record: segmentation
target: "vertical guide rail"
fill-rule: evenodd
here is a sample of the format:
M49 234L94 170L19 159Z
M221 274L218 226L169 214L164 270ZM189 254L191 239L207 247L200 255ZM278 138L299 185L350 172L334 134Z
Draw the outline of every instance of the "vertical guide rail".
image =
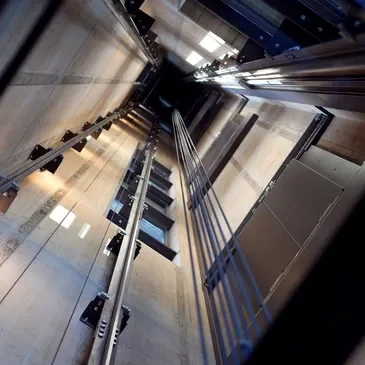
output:
M257 284L249 267L246 259L234 235L217 196L188 133L182 117L178 111L174 110L172 117L175 137L175 142L184 167L187 187L192 205L192 215L197 237L197 244L206 274L206 278L212 310L221 359L224 364L240 364L243 360L247 360L252 350L252 336L250 332L256 333L256 338L261 336L262 330L255 316L255 311L253 299L261 305L268 321L271 322L271 316L264 302ZM209 265L214 267L219 275L209 275ZM233 248L227 244L231 238L233 242ZM228 274L228 262L232 269ZM241 305L238 296L243 299ZM249 295L249 287L253 289ZM252 331L247 330L249 325Z
M153 159L156 148L156 138L159 132L159 127L153 126L145 149L145 159L143 169L140 177L135 195L132 200L132 206L126 229L126 234L123 239L123 243L118 256L108 290L109 299L105 301L100 320L97 327L94 341L88 361L88 365L107 365L111 364L114 346L119 333L119 328L121 320L121 314L122 306L125 300L130 280L134 256L139 229L144 207L144 203L147 192Z

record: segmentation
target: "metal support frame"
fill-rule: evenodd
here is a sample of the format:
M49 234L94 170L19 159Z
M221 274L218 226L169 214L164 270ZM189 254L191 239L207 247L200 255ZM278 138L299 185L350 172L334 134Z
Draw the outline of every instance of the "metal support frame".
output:
M270 58L261 59L253 62L245 63L240 66L223 70L218 74L219 78L214 75L199 75L187 77L186 81L207 83L218 88L222 88L241 95L249 95L278 100L282 100L301 103L364 112L365 108L363 101L365 94L365 84L364 80L365 70L364 62L365 56L365 34L361 34L353 41L341 39L290 52Z
M54 174L62 162L64 158L65 157L61 154L60 154L51 161L41 167L41 171L43 171L47 170L53 174ZM48 152L52 150L51 148L47 148L47 149L40 145L36 145L30 154L28 158L28 159L32 160L36 160Z
M290 3L280 0L263 0L269 5L281 13L288 18L294 23L303 29L321 42L326 42L340 38L339 32L338 28L319 15L297 0L291 0Z
M232 7L221 1L201 0L197 0L198 3L213 12L213 13L239 31L246 35L262 47L263 47L268 54L273 55L281 54L285 50L300 46L300 44L290 36L279 30L274 31L274 28L260 27L260 23L253 21L252 16L253 12L249 8L245 7L245 13L241 8L241 13L233 9ZM244 15L249 12L249 15Z
M104 0L104 2L117 19L119 22L128 33L143 53L146 57L155 67L159 67L159 63L157 62L157 58L154 58L149 48L146 44L144 40L140 35L136 26L132 20L132 16L127 10L125 5L123 1L119 0Z
M0 176L0 193L4 192L10 188L14 182L19 182L27 176L38 169L44 167L48 163L55 159L63 152L72 147L105 125L109 123L123 115L124 111L120 112L114 113L112 115L104 119L90 128L84 132L80 133L63 144L59 147L51 150L44 154L40 157L33 161L27 161L24 165L12 172L7 176Z
M121 313L123 304L128 290L139 230L140 223L144 208L144 203L149 185L149 180L156 147L156 138L158 135L159 127L153 126L145 150L145 162L143 168L132 203L131 210L126 229L126 234L123 239L126 243L121 246L108 290L109 299L105 302L88 362L89 365L107 365L111 363L115 341L117 335L121 324Z

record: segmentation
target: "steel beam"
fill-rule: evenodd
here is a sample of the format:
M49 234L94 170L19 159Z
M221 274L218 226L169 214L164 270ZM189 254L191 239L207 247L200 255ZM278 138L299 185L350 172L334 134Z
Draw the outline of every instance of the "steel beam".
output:
M274 55L280 54L285 50L300 46L294 39L280 31L281 30L275 32L275 38L274 40L273 35L253 22L251 17L241 14L228 5L221 1L201 0L197 0L197 2L212 12L220 18L242 33L246 35L266 50L267 54Z
M126 243L122 245L116 261L113 273L108 290L108 298L105 302L88 362L88 365L108 365L112 363L113 351L118 336L121 317L121 311L128 290L139 230L140 223L144 208L144 203L149 185L149 181L153 160L153 156L156 146L156 139L158 132L157 127L152 127L151 133L149 138L145 152L145 162L143 168L132 203L131 210L126 229L126 234L123 239Z
M27 176L42 167L56 158L63 152L72 147L76 144L80 142L93 133L105 125L114 120L120 117L122 114L121 112L117 112L106 118L100 122L94 125L84 132L79 134L57 148L53 149L37 159L33 161L28 160L24 165L11 173L7 176L0 176L0 193L7 191L11 187L14 182L19 182Z
M131 37L146 57L155 67L158 67L158 62L153 56L142 37L141 37L135 24L133 23L131 15L128 12L123 2L119 0L104 0L104 2L110 11L111 11L118 21Z
M289 3L281 0L263 0L269 5L281 13L289 19L321 42L326 42L340 38L339 32L338 28L316 13L297 0L291 0Z

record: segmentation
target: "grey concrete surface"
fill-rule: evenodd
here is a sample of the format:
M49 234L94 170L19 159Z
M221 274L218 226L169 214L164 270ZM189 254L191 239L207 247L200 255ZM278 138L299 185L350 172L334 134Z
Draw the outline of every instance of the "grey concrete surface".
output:
M84 122L93 120L119 105L146 63L129 36L101 1L91 0L67 0L58 12L0 101L0 169L2 170L19 158L23 158L35 144L54 142L68 129L78 130ZM46 1L22 0L17 2L8 2L0 17L0 26L2 30L0 38L0 69L4 68L16 51L39 15Z

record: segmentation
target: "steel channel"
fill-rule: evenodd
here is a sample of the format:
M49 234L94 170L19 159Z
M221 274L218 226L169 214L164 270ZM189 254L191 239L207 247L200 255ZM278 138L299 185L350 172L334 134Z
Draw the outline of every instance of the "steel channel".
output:
M247 309L251 317L251 320L256 331L260 336L261 330L258 324L255 320L255 314L252 305L244 287L243 280L240 276L238 269L233 256L229 248L227 239L225 237L221 226L208 192L206 191L206 195L210 204L210 205L222 238L224 242L224 249L227 250L227 253L231 260L235 273L238 284L247 307ZM220 251L218 238L214 229L214 225L209 213L204 197L201 193L198 185L197 191L199 191L201 204L199 205L201 209L204 207L207 216L210 224L213 229L217 247L212 245L213 250L216 257L216 261L220 261L219 259ZM239 319L240 317L242 324L243 332L247 334L249 339L251 339L247 331L247 324L243 315L242 310L238 303L239 303L237 296L234 290L231 288L233 299L236 305L237 313ZM199 185L206 190L205 184L206 183L201 177L197 177L200 181ZM226 260L223 260L223 267L227 272L228 268ZM200 167L197 166L196 170L198 171L196 175L201 176ZM218 267L218 272L223 280L223 273L219 269L219 264ZM182 123L183 123L181 116L180 116ZM222 279L222 285L224 282Z
M157 61L153 57L149 49L141 37L136 27L132 21L127 11L123 1L119 1L118 6L118 10L117 12L110 0L104 0L104 2L116 18L118 21L131 37L141 50L149 61L150 62L157 67L158 67Z
M344 39L341 39L312 46L279 55L272 58L267 58L249 62L238 67L234 70L228 70L225 72L221 72L218 76L233 75L237 75L241 73L252 72L254 73L261 70L275 68L275 72L284 75L292 75L298 72L302 75L311 75L318 76L318 72L326 71L330 74L333 74L334 70L342 76L346 76L343 71L351 71L351 74L358 74L360 69L364 70L363 56L365 51L365 34L360 34L354 41L350 42ZM199 78L191 78L187 77L186 81L196 82L200 79L214 79L216 76L203 76Z
M59 147L52 150L48 152L39 158L33 161L29 160L20 168L10 174L11 175L0 177L0 193L7 191L11 187L13 182L19 182L27 176L43 166L54 159L60 154L73 146L88 136L108 123L113 120L119 118L122 114L122 112L114 113L114 114L86 130L86 131L79 134L63 144Z
M129 243L121 246L120 252L118 256L108 290L109 300L106 300L96 332L96 336L93 344L91 353L89 358L88 365L107 365L111 364L115 337L120 321L120 315L125 298L127 293L137 240L144 202L147 191L152 164L154 143L149 146L146 156L146 159L135 195L137 199L133 201L126 229L126 234L123 239ZM103 330L106 334L106 336L99 337L99 332L103 324L105 326Z
M203 171L208 183L210 189L216 201L219 208L232 238L232 243L234 247L237 251L243 265L248 275L250 281L255 291L256 295L258 299L268 320L272 321L271 315L266 307L266 306L255 279L246 259L238 242L236 237L233 232L231 228L227 218L221 205L213 187L210 181L207 173L203 165L194 145L186 129L187 128L183 128L183 132L185 133L187 139L192 147L192 148L197 159L201 165Z

